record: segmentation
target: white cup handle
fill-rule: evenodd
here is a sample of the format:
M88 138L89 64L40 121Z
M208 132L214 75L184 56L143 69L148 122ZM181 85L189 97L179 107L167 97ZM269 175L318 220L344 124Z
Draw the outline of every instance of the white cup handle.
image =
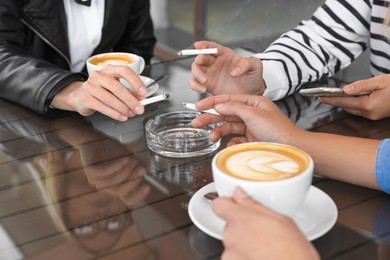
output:
M139 56L140 62L139 69L139 73L140 75L143 71L145 67L145 61L143 57Z

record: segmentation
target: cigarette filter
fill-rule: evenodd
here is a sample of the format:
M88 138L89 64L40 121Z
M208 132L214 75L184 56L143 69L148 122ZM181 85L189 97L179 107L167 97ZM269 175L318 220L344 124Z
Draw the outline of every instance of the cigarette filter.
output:
M141 100L140 99L140 103L144 106L146 106L146 105L161 101L168 99L170 96L170 94L169 93L165 93L163 94L149 98Z
M195 104L186 102L184 102L183 101L182 106L189 109L198 111L211 114L219 116L221 115L213 109L204 110L200 110L196 109Z

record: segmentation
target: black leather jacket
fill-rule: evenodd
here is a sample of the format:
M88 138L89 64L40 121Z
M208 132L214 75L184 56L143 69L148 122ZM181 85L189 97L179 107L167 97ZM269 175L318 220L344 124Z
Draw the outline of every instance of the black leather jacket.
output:
M59 91L73 81L85 81L88 76L84 73L74 73L69 70L70 58L67 33L67 26L65 10L62 0L0 0L0 97L17 103L47 116L55 116L59 110L49 108L52 99ZM112 51L132 52L144 57L146 62L150 62L156 41L153 31L153 26L150 14L150 0L106 0L105 15L101 41L93 53L100 53Z

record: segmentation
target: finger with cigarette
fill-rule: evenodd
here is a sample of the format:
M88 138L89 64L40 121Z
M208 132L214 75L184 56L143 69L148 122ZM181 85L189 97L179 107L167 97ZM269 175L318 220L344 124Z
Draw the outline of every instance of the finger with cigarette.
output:
M209 54L216 54L218 53L218 49L216 48L207 48L205 49L186 49L178 51L177 54L181 56L192 55Z
M221 115L213 109L202 110L198 110L195 106L195 104L186 102L183 102L181 105L186 108L193 110L199 111L205 113L207 113L219 116Z
M161 101L168 99L170 96L170 94L169 93L166 93L156 96L141 100L140 99L140 103L144 106Z

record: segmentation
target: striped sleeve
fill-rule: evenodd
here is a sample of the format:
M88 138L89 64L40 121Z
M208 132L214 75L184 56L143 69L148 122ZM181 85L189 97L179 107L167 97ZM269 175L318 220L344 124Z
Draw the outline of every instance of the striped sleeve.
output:
M327 0L324 5L317 9L310 20L303 21L294 29L284 34L267 48L264 53L255 54L254 57L260 58L263 63L263 76L267 86L264 95L274 100L278 100L294 92L303 84L308 82L315 81L324 76L332 76L338 71L343 69L349 65L362 53L366 50L369 43L370 36L371 2L368 0Z

